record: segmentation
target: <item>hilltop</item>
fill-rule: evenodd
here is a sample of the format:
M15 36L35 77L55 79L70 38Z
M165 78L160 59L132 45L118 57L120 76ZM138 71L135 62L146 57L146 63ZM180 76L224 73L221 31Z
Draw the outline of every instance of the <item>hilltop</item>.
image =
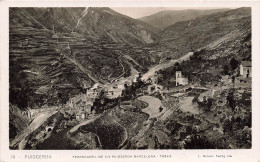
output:
M146 44L153 43L156 37L155 33L156 29L143 21L137 20L121 14L109 8L86 8L22 8L10 8L10 28L21 27L31 27L39 29L46 29L53 30L58 33L67 33L76 32L83 35L83 36L93 40L104 40L112 42L121 43L140 46Z
M230 9L218 9L206 10L208 9L202 10L189 9L187 10L165 10L151 15L140 18L139 19L157 28L162 30L168 27L169 26L181 21L187 21L203 16L215 13L223 12L228 10Z
M184 62L178 67L183 71L185 76L190 76L190 80L194 79L199 80L211 79L217 81L219 76L223 74L224 68L228 66L231 59L235 59L239 61L247 60L251 60L251 12L250 8L240 8L220 13L201 17L190 21L180 22L173 25L167 28L162 32L160 46L166 46L172 49L172 57L174 58L185 55L188 51L194 51L195 53L193 57L188 61ZM162 72L166 78L162 79L166 85L171 77L167 77L170 72L174 73L174 68L176 71L176 67L171 67ZM212 77L206 77L206 74L210 75Z
M237 39L240 39L250 33L251 29L251 8L240 8L238 9L230 10L225 12L217 13L212 14L200 17L193 20L187 21L178 22L168 27L161 32L158 41L158 46L163 47L167 49L171 49L171 55L177 58L191 51L195 51L203 48L215 46L216 49L220 47L216 46L227 42L230 40L237 41Z

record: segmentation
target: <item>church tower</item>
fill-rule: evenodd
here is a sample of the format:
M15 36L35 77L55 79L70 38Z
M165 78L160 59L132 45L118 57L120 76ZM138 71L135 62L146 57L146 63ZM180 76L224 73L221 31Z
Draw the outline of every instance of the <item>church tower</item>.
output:
M180 78L182 78L182 74L181 71L176 71L176 86L178 86Z

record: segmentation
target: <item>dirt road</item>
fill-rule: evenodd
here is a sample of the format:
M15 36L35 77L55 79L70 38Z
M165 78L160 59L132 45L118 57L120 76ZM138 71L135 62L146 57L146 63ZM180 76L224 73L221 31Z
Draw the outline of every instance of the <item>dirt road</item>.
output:
M83 122L75 126L71 129L70 129L69 133L73 133L79 129L79 127L83 126L84 125L88 124L94 121L102 115L100 115L96 116L96 117L89 120Z
M180 62L186 60L191 56L193 55L193 52L189 52L189 53L185 55L178 59L172 60L170 60L170 61L166 63L162 63L155 66L151 68L150 69L148 72L143 75L141 79L145 81L150 77L156 74L155 73L155 72L160 70L166 68L173 66L175 66L173 65L177 62Z
M140 67L142 66L138 63L132 58L128 55L122 55L122 56L131 61L138 66Z

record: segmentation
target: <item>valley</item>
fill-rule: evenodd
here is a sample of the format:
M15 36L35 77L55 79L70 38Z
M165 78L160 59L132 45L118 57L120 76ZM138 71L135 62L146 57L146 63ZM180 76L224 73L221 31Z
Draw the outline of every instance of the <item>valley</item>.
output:
M250 8L243 8L214 11L195 17L190 20L176 22L161 31L146 22L134 19L116 12L109 8L70 8L10 8L10 15L9 82L10 114L10 149L45 150L111 149L251 149L251 80L251 21ZM25 121L22 126L18 121ZM27 16L33 13L35 16Z

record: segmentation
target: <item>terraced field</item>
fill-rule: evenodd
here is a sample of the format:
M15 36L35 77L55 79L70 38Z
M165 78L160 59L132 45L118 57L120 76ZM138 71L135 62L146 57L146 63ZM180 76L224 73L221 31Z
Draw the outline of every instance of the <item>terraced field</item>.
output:
M10 53L9 57L10 63L10 93L11 103L16 104L21 108L31 106L37 103L39 107L44 104L56 105L67 101L72 96L74 96L82 92L82 87L91 87L92 81L82 70L65 57L60 55L61 49L64 49L69 43L71 48L71 57L78 62L93 75L95 79L108 81L122 74L122 68L117 59L118 56L111 50L106 49L102 47L100 42L87 41L73 35L64 33L62 35L58 32L58 39L52 37L56 34L53 31L45 29L37 29L29 27L24 28L10 28ZM128 76L130 73L130 69L126 63L124 63L124 69L128 69ZM31 96L31 94L35 95L34 100ZM88 84L86 85L82 85L83 82Z
M10 53L9 57L10 63L10 95L11 103L16 104L21 108L31 106L40 106L44 104L48 104L52 105L67 101L70 96L80 93L81 89L78 80L89 80L80 70L67 60L60 57L60 54L57 48L58 46L55 39L52 38L53 32L45 29L23 28L18 30L10 28Z

